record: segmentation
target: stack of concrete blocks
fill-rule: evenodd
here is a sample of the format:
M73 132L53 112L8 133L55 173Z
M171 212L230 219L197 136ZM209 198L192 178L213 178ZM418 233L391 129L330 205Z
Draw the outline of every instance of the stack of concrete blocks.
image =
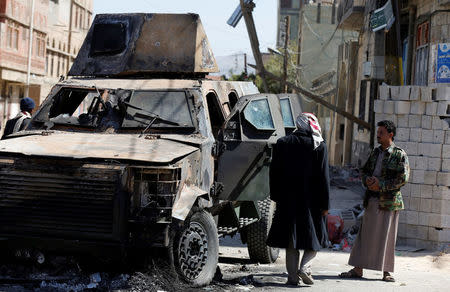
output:
M398 244L430 249L434 250L448 247L450 243L450 131L448 121L450 122L450 87L440 87L436 88L416 86L379 86L379 99L375 100L374 108L375 114L375 122L386 119L391 120L397 125L397 131L394 143L407 152L411 170L409 182L401 189L406 210L400 212L398 235Z

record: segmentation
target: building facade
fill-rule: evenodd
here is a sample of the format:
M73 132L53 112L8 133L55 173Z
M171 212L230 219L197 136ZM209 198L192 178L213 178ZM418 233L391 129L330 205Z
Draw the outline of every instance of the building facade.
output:
M359 33L349 30L342 30L337 27L337 20L338 0L319 0L315 1L295 0L280 0L278 7L278 23L277 44L278 48L283 48L285 35L289 35L290 50L288 52L291 66L296 66L297 78L297 84L317 94L322 95L325 100L330 103L344 109L348 112L353 112L354 95L345 92L345 84L341 84L337 78L339 71L343 74L353 74L342 70L350 70L341 63L348 52L346 44L357 41ZM319 118L329 150L329 164L334 165L344 165L350 163L351 142L353 125L326 107L304 98L303 110L315 113ZM289 33L286 32L284 20L289 16ZM341 94L337 96L338 86Z
M58 81L59 77L67 73L83 41L92 20L92 0L0 0L0 113L1 125L3 126L7 119L14 117L18 113L20 99L27 95L35 100L37 105L41 103L48 93L54 83ZM33 30L30 44L30 26ZM32 12L33 14L33 24L31 25Z
M30 43L31 5L31 1L27 0L0 0L0 112L3 121L18 113L18 105L20 98L24 97L27 90L29 95L38 103L40 99L40 88L45 72L45 42L47 35L47 13L49 2L48 0L35 0L32 26L33 32ZM28 64L30 61L30 75L28 78ZM29 77L29 89L25 88ZM30 45L33 48L29 56Z
M47 52L45 61L46 66L45 77L42 84L42 89L41 102L45 98L54 84L58 81L61 76L65 76L69 70L82 44L87 33L93 18L93 0L50 0L48 12L48 24L49 30L46 42Z

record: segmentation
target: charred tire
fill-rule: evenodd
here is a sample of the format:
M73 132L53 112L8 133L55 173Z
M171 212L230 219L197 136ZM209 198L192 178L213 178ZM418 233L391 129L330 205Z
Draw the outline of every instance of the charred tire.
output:
M259 221L249 225L247 228L247 242L249 255L251 260L258 263L267 264L275 262L278 257L279 253L279 249L267 246L266 242L267 238L272 222L273 215L275 210L275 203L269 199L267 199L262 201L258 201L258 206L260 213L261 217Z
M173 253L173 262L177 273L181 279L194 286L204 286L209 284L213 278L215 273L218 261L219 242L217 228L212 215L204 210L196 211L191 217L186 219L182 228L176 232L172 247Z

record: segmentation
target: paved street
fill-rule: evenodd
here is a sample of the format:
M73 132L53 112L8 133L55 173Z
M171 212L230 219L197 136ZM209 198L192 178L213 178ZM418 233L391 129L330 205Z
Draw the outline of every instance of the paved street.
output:
M423 251L419 252L397 252L395 276L397 283L388 283L381 281L382 273L375 271L365 271L364 279L341 279L337 277L338 273L352 268L346 264L350 253L325 250L319 253L313 265L313 273L316 283L311 286L302 285L301 287L308 287L306 291L382 291L442 291L450 287L450 254L439 256L435 253ZM293 288L285 285L287 275L285 271L285 254L283 249L280 253L280 257L274 265L261 265L249 264L246 247L242 245L231 247L225 245L221 247L222 254L220 266L225 280L236 282L252 274L257 283L235 286L238 291L246 288L255 291L267 291L271 290L282 291L292 291Z
M440 254L439 252L423 251L414 252L396 251L396 263L394 277L398 280L394 283L388 283L381 281L382 273L377 271L365 271L364 279L341 279L336 275L351 268L347 264L349 253L340 251L324 250L319 253L313 265L313 277L317 280L313 286L302 285L299 289L284 285L287 279L285 267L285 251L281 250L279 259L273 265L257 265L250 263L246 246L242 245L239 238L226 238L221 240L221 250L220 267L226 283L243 283L247 280L251 285L238 285L227 287L237 291L247 290L256 291L286 291L299 290L305 288L306 291L400 291L442 291L450 288L450 254ZM361 201L361 195L356 187L345 189L332 187L331 208L343 209L353 206ZM248 280L253 276L253 281Z

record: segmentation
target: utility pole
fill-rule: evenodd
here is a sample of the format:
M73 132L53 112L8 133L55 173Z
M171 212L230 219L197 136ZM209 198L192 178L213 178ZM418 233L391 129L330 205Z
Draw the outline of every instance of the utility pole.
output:
M254 21L252 15L252 11L255 6L253 2L246 4L244 0L240 0L240 4L242 13L245 21L250 40L253 53L256 63L257 69L262 80L263 85L265 92L269 92L268 86L266 81L265 74L266 72L262 60L261 54L259 48L259 44L258 40L255 26Z
M29 43L28 52L27 73L27 77L25 91L25 96L29 96L30 83L31 65L32 54L33 42L33 36L34 20L34 16L35 0L31 0L31 11L30 15L29 36Z
M296 78L297 84L300 84L300 80L301 68L300 69L301 63L301 56L302 36L302 32L303 12L304 14L303 8L304 4L304 0L300 0L299 12L298 27L298 39L297 58L297 74Z
M283 63L283 76L282 89L284 93L287 93L288 88L286 84L287 78L287 73L288 51L288 47L290 35L290 16L285 16L284 20L285 28L284 50Z
M69 18L69 22L68 41L68 48L67 46L68 52L68 58L67 63L66 72L69 72L70 68L70 64L72 60L72 39L73 21L73 4L74 6L73 0L70 0Z
M248 74L247 61L247 55L248 54L244 53L244 72L246 77L248 78Z

